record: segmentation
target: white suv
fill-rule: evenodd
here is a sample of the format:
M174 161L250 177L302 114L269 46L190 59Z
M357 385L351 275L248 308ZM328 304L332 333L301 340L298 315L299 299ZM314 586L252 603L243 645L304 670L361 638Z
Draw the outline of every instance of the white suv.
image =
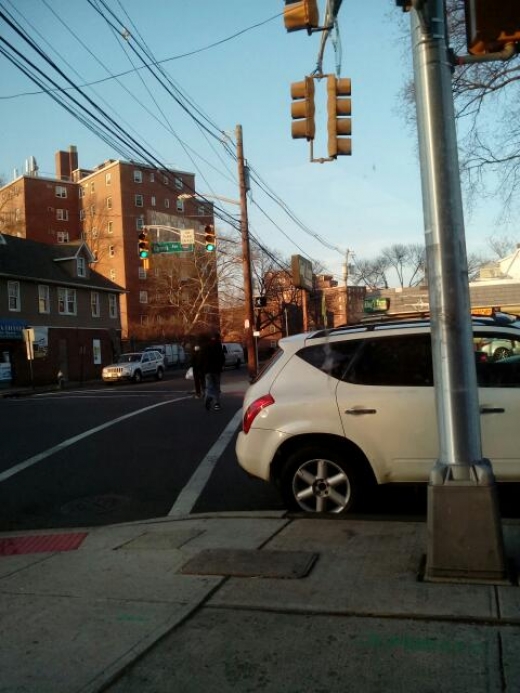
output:
M107 366L102 369L102 378L105 383L115 382L121 380L130 380L137 383L141 382L144 377L152 376L159 380L163 379L164 371L164 362L162 354L157 351L148 350L143 352L139 352L125 353L120 356L117 363Z
M239 463L250 475L278 484L288 507L302 511L340 513L350 510L370 483L425 482L439 454L432 366L430 324L422 319L358 325L292 336L281 340L279 350L245 394L243 424L235 446ZM472 320L481 413L483 456L491 460L497 481L520 481L520 359L482 360L479 345L491 339L519 340L520 323L500 324L492 319L479 318Z

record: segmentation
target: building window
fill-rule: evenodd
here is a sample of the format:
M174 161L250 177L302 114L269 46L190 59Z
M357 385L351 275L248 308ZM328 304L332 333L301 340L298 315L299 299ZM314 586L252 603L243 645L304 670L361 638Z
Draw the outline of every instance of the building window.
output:
M133 173L133 179L134 183L142 183L143 178L142 173L142 172L138 170L134 170Z
M143 207L143 195L140 194L136 194L134 197L136 207Z
M151 206L156 206L156 198L155 196L151 196Z
M79 197L80 199L84 197L85 195L85 188L82 186L80 186L79 189Z
M165 208L169 208L170 204L170 202L168 198L165 198L164 203Z
M62 221L68 221L68 210L60 209L56 209L56 219Z
M18 281L8 281L8 307L10 311L15 311L19 312L21 309L20 284Z
M67 188L64 186L57 185L56 187L55 185L55 196L61 198L67 198Z
M153 183L155 181L155 177L153 172L150 172L149 181Z
M138 269L138 278L142 280L145 280L147 276L147 274L146 270L142 267L140 266Z
M108 249L109 253L109 257L111 257L111 258L115 256L115 247L114 245L110 245Z
M56 239L58 244L68 243L69 241L69 232L67 231L58 231L56 234Z
M95 191L95 183L92 181L90 184L90 194L93 194Z
M85 220L85 215L86 217L85 211L83 208L79 213L79 218L81 221Z
M91 311L92 317L100 317L100 300L99 293L94 291L92 292L91 293Z
M113 281L117 280L116 279L116 272L114 269L110 269L109 274L110 279Z
M16 208L15 211L15 221L19 221L21 218L21 210L20 208Z
M109 317L112 318L117 318L117 299L115 294L110 294L108 295L109 305Z
M183 188L183 182L181 178L177 177L175 179L175 184L176 188L182 190Z
M91 219L92 218L95 216L96 212L96 210L95 205L91 205L89 211Z
M62 287L58 287L58 310L60 315L76 315L76 290Z
M112 197L110 196L106 198L106 207L109 211L110 210L113 208Z
M168 186L169 180L167 175L163 175L163 182L166 186L167 184Z
M184 200L182 199L177 199L176 202L176 207L177 211L183 212L184 210Z
M114 222L111 221L107 222L107 226L106 228L108 236L113 234L113 223Z
M94 239L98 237L98 231L96 227L93 227L91 232L91 236L93 240Z
M86 262L84 257L78 257L77 260L77 276L80 277L85 277L86 275Z
M145 290L141 290L139 293L139 302L144 304L148 303L148 292Z
M38 285L38 312L41 314L50 314L50 297L49 286L45 285Z
M111 185L112 180L111 177L111 173L106 173L105 176L105 183L107 186Z
M197 215L202 216L207 216L206 208L203 206L199 206L197 209Z
M144 217L142 216L138 216L140 217L136 217L136 228L137 230L141 230L143 228L144 224Z

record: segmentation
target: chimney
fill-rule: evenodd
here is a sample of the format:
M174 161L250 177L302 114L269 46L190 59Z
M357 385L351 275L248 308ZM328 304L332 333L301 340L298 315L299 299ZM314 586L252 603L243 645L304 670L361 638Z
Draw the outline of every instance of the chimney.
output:
M58 151L55 156L56 176L59 180L72 181L72 172L78 168L78 155L76 146L70 144L68 151Z

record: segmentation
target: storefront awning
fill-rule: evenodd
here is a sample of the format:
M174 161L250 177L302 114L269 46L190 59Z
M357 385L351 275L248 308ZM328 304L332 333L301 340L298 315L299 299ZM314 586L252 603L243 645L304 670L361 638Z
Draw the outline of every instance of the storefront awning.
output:
M24 320L12 319L0 319L0 340L23 340L23 329L27 328L28 324Z

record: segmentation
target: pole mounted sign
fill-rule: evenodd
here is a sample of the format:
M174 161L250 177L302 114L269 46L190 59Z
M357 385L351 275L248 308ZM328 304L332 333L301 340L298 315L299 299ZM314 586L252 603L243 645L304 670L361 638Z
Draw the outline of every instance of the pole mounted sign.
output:
M292 255L291 260L292 280L295 287L309 291L313 291L313 274L311 261L299 255Z

